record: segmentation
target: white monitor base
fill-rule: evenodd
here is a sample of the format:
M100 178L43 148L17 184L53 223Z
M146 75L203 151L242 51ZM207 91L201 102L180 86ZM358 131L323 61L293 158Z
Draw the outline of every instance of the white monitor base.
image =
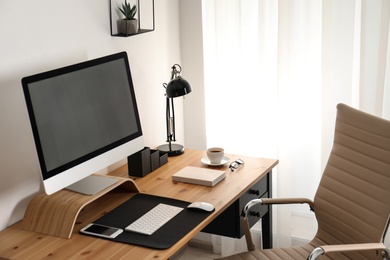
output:
M65 188L69 190L86 195L93 195L97 193L118 182L118 180L114 178L112 178L101 176L95 175L91 175Z

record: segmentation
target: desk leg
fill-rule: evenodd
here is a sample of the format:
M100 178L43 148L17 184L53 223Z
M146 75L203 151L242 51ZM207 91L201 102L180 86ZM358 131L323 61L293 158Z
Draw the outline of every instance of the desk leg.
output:
M263 216L261 220L262 228L262 233L263 249L267 249L272 248L273 244L272 220L272 206L268 204L268 212ZM267 174L268 182L268 191L269 197L272 197L272 171L271 171Z

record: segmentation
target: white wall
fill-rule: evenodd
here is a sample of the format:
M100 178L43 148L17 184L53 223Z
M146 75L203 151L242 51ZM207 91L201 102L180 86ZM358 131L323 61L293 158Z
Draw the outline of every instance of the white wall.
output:
M202 0L192 0L190 1L180 1L180 13L184 15L180 15L180 29L183 76L186 79L190 82L193 90L189 95L185 96L184 105L184 118L185 140L187 147L204 150L207 148L206 139L205 105L204 88L204 75L203 42L202 13Z
M179 10L179 0L155 0L156 30L153 32L126 38L111 37L109 23L109 1L85 0L32 0L2 0L0 5L0 147L0 230L21 219L27 204L33 195L40 190L39 170L20 81L25 76L121 51L127 51L129 58L145 138L146 146L154 147L165 142L165 103L163 83L168 81L170 76L170 67L175 63L180 63ZM182 120L177 120L177 138L179 143L184 143ZM178 101L177 110L181 110L182 102Z

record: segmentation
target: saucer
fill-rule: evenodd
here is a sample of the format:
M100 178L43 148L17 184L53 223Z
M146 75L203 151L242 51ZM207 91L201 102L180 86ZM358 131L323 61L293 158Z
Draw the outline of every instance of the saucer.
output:
M221 166L229 162L230 159L228 157L224 156L220 163L216 163L216 164L211 163L209 159L207 158L209 157L203 157L201 160L201 162L207 165L212 166Z

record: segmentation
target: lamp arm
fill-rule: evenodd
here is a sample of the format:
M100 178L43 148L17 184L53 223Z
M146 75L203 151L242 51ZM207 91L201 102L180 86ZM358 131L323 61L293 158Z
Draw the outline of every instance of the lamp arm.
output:
M171 141L176 141L175 136L175 120L174 105L173 98L170 98L170 116L169 120L170 126L170 135Z
M167 137L166 142L169 142L170 145L171 140L170 135L171 131L170 124L170 102L168 97L166 97L166 133Z
M169 147L171 151L171 143L172 141L176 141L175 136L175 123L174 106L173 99L167 97L166 100L166 122L167 138L167 142L169 143Z
M165 117L166 123L166 142L170 143L169 144L169 148L171 148L171 119L170 121L171 115L170 102L170 98L166 95L165 94L166 98L166 119ZM166 89L167 88L167 84L165 83L163 83L163 87Z

